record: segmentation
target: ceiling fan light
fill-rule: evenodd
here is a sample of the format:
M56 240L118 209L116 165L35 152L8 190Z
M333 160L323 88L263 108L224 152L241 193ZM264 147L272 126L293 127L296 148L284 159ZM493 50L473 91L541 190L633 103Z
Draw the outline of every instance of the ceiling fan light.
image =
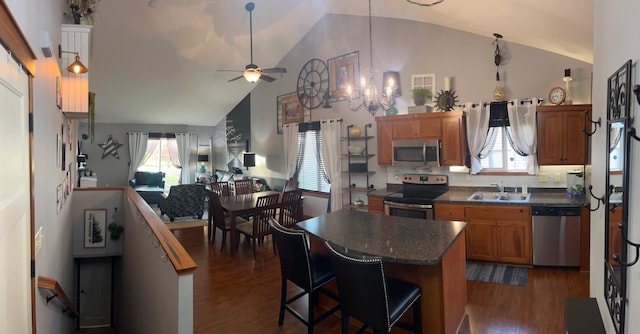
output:
M67 71L77 74L86 73L88 72L88 68L83 65L80 61L80 58L77 54L75 57L75 61L67 67Z
M248 81L248 82L253 83L257 82L261 75L259 69L251 68L247 68L243 73L244 78Z

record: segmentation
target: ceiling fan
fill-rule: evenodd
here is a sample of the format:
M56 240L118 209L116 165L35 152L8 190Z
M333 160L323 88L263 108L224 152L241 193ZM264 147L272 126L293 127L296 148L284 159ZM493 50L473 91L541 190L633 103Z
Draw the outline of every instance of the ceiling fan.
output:
M252 23L252 11L254 10L255 6L254 2L250 2L245 5L245 9L249 12L250 18L250 29L251 63L245 66L245 70L217 70L221 71L242 72L242 75L228 80L228 82L234 81L244 77L248 82L255 82L259 79L269 82L273 82L275 78L265 74L279 73L283 74L287 72L286 68L282 67L268 68L264 69L259 67L255 64L253 62Z

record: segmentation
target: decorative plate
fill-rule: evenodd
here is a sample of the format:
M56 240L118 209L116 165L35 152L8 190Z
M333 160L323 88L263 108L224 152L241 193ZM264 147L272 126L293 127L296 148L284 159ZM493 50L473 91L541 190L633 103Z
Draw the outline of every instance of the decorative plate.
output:
M436 96L436 105L438 110L443 111L449 111L453 110L455 106L458 101L458 97L456 96L454 91L450 90L446 91L442 89Z

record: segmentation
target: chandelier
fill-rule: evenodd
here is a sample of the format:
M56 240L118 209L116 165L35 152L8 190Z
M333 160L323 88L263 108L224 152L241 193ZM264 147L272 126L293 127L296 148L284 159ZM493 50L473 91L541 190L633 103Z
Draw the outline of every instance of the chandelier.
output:
M395 75L396 79L389 78L380 97L375 86L375 76L377 69L373 67L372 30L371 0L369 0L369 35L370 57L370 68L366 70L368 73L368 80L364 77L361 78L360 86L354 88L349 85L346 87L350 110L356 111L363 107L373 115L381 108L386 111L395 106L395 97L399 95L399 75ZM361 95L362 97L358 104L354 104L354 96Z

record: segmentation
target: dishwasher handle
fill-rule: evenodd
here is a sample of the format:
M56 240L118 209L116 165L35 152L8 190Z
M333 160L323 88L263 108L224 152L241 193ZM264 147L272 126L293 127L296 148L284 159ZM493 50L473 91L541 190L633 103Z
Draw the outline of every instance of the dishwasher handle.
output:
M545 206L532 206L532 215L535 216L580 216L580 211L581 211L580 207L567 207Z

